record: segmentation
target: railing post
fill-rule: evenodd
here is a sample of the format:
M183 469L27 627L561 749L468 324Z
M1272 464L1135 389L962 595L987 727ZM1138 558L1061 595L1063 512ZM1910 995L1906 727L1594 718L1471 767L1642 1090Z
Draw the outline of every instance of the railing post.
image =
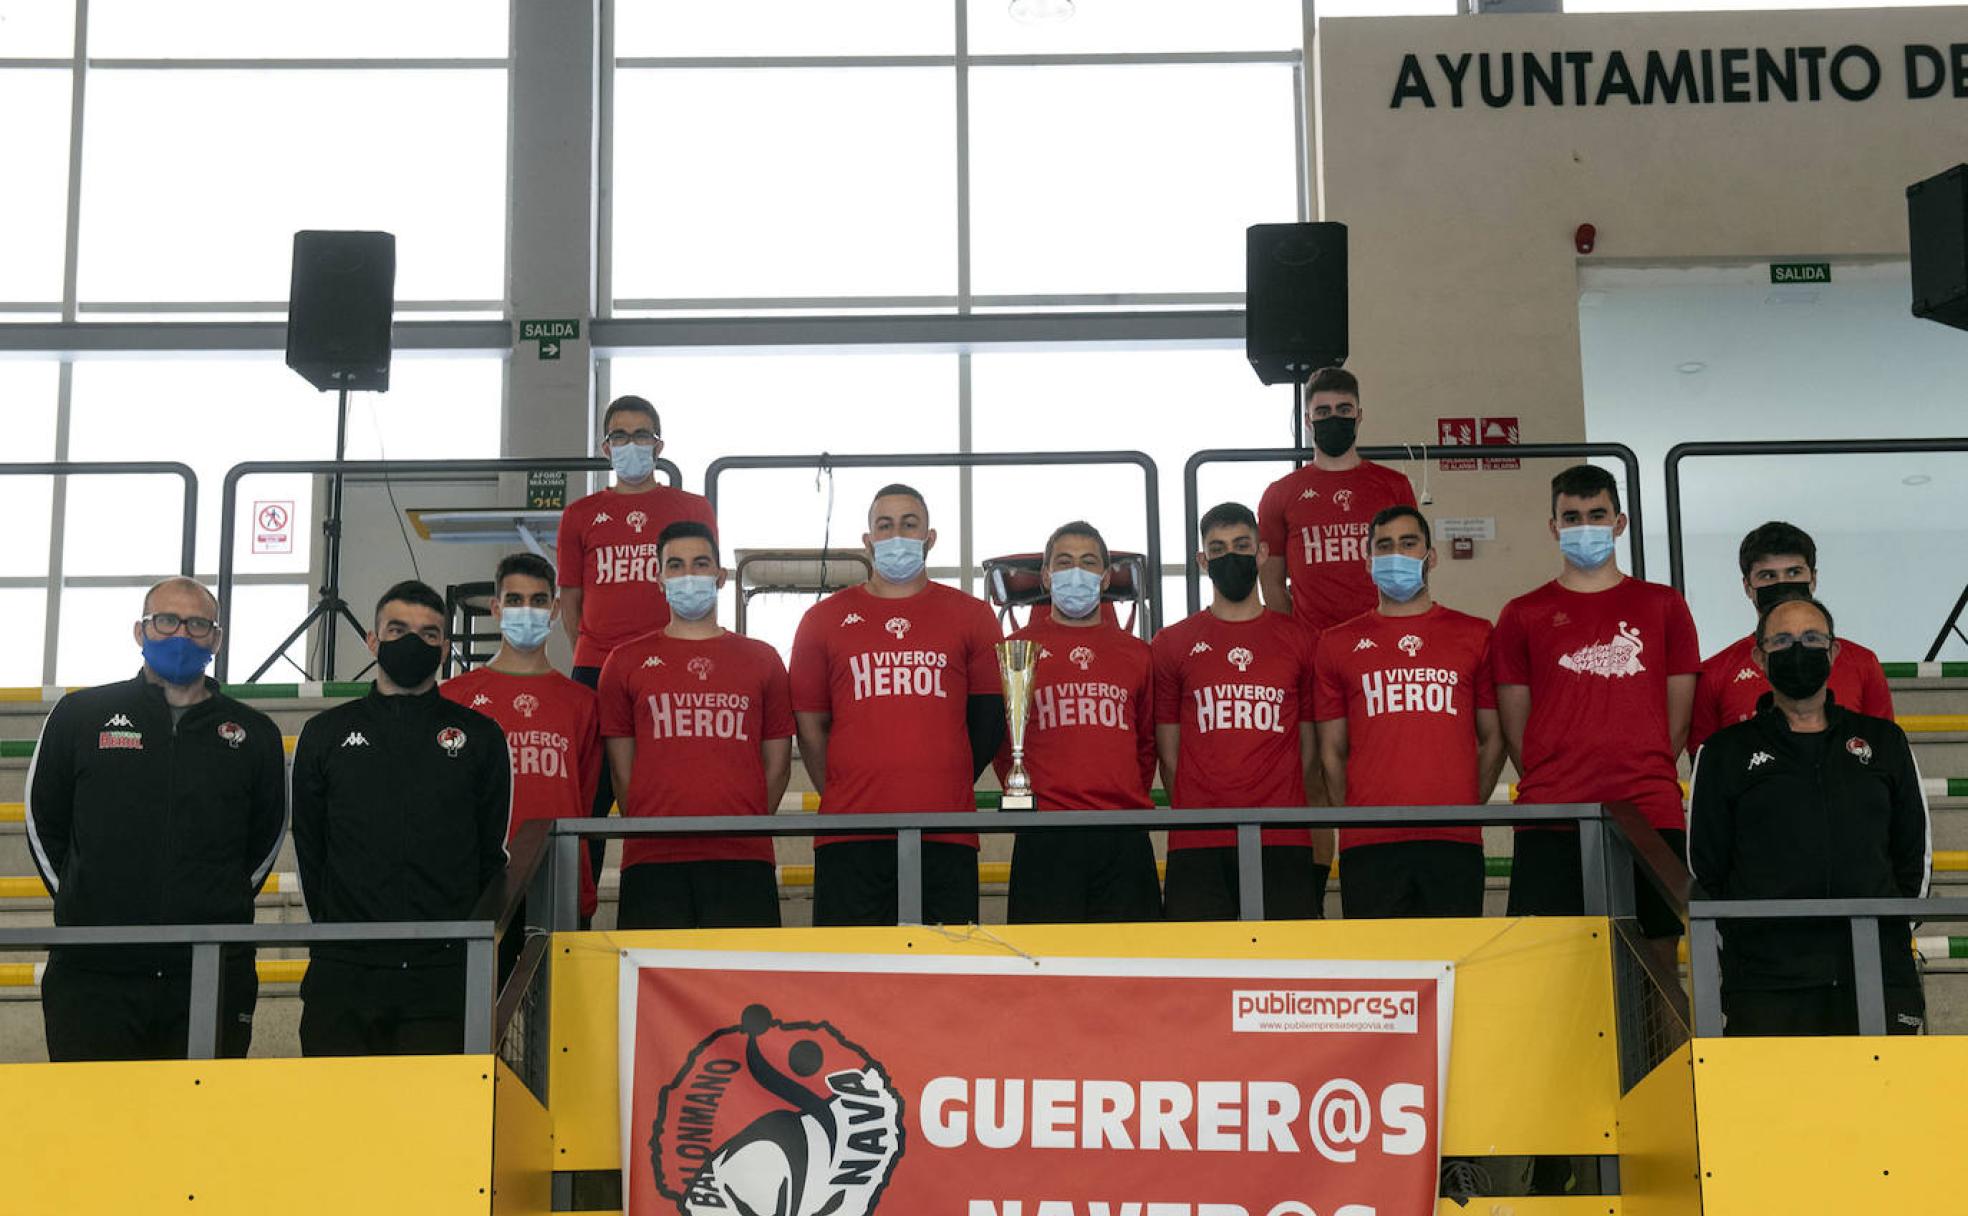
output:
M466 987L463 1026L463 1049L466 1054L484 1054L492 1051L492 1016L496 982L496 953L492 936L466 939L465 980Z
M1689 925L1690 970L1694 996L1694 1034L1699 1037L1710 1037L1719 1035L1723 1027L1720 993L1720 937L1715 919L1695 916L1691 911Z
M909 828L897 831L897 879L898 925L921 925L924 921L922 848L923 842L921 829Z
M1886 1031L1885 1006L1882 975L1878 920L1872 917L1851 917L1850 921L1858 1033L1862 1035L1884 1035Z
M1601 819L1587 818L1579 821L1578 830L1582 877L1582 914L1590 916L1612 916L1608 883L1607 848L1606 837L1609 833ZM1628 903L1631 904L1631 886L1628 882Z
M1262 829L1258 824L1246 823L1236 826L1239 920L1260 921L1265 919L1262 858Z
M204 942L191 946L190 1004L188 1023L187 1059L216 1059L221 1045L221 1006L223 994L222 946L215 942Z
M580 844L584 838L570 834L555 833L551 838L551 853L548 868L551 872L550 884L551 916L545 927L553 931L576 931L579 927L579 875L581 867L588 863ZM597 838L595 844L605 848L605 838Z

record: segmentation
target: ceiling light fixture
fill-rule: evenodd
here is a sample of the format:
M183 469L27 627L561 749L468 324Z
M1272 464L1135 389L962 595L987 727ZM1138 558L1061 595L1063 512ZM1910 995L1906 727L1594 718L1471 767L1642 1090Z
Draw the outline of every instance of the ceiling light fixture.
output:
M1676 371L1684 375L1693 375L1698 374L1706 370L1707 364L1701 361L1689 361L1678 364Z
M1054 24L1066 21L1075 14L1075 0L1010 0L1007 11L1013 20L1029 25Z
M1913 474L1902 478L1902 484L1911 487L1928 485L1932 480L1932 476L1925 474Z

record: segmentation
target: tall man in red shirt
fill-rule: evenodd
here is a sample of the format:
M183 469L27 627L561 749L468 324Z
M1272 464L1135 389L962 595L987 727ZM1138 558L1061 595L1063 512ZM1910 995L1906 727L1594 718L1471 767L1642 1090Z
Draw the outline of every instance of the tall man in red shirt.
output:
M1613 477L1604 469L1579 465L1553 478L1551 530L1565 562L1558 578L1509 602L1500 616L1492 644L1498 707L1507 749L1520 776L1517 801L1526 804L1632 802L1678 854L1685 857L1685 822L1675 759L1685 744L1700 661L1694 624L1682 596L1672 588L1625 576L1615 558L1615 540L1627 528ZM1575 833L1550 829L1517 830L1508 908L1510 915L1578 915L1583 907L1582 867ZM1635 877L1641 924L1650 937L1671 938L1682 932L1678 920L1643 878Z
M1266 610L1257 593L1257 573L1269 550L1259 539L1257 520L1243 504L1227 503L1211 508L1200 520L1198 562L1206 567L1215 591L1209 607L1159 632L1153 640L1158 755L1172 808L1261 808L1324 805L1313 728L1314 633L1289 617ZM1238 917L1239 890L1234 831L1227 828L1170 831L1164 905L1169 920L1224 920ZM1313 833L1305 828L1269 828L1261 836L1265 919L1321 918L1328 860L1315 854Z
M533 553L512 553L496 567L493 612L503 640L491 662L441 683L440 694L494 720L505 731L512 775L512 812L507 839L525 822L588 816L603 760L594 692L552 669L545 650L557 610L553 565ZM579 908L581 917L592 919L597 903L593 871L581 866Z
M937 538L920 492L897 482L880 489L872 502L863 542L875 570L870 582L836 592L807 611L796 633L790 669L801 762L821 797L820 814L974 811L976 779L996 755L1004 733L1002 688L994 647L1002 635L988 607L969 595L928 580L925 556ZM896 850L893 838L821 837L815 847L814 921L816 925L894 924L898 915ZM929 834L922 847L923 913L926 923L971 923L977 919L977 838L969 834Z
M1104 618L1101 596L1111 582L1108 549L1098 530L1083 520L1061 525L1047 541L1041 578L1050 598L1050 610L1011 636L1040 643L1023 756L1040 811L1152 809L1151 789L1156 763L1152 660L1148 644ZM1014 847L1007 917L1012 923L1150 921L1161 917L1161 896L1152 844L1146 829L1073 829L1018 834ZM1008 742L996 762L1001 780L1010 768Z
M1269 554L1259 565L1264 604L1272 611L1291 614L1304 625L1319 631L1375 608L1376 592L1366 572L1369 523L1384 507L1417 501L1405 475L1363 458L1357 452L1357 431L1363 415L1357 378L1343 369L1331 367L1315 372L1305 387L1304 413L1316 449L1312 462L1270 484L1258 506L1259 536Z
M1738 550L1744 590L1760 614L1779 601L1815 598L1817 584L1816 545L1806 532L1784 521L1769 521L1746 534ZM1755 636L1753 631L1704 661L1697 686L1687 750L1692 757L1708 737L1723 727L1754 718L1759 700L1771 687L1764 669L1755 662ZM1859 714L1892 720L1895 716L1890 690L1876 653L1850 639L1840 639L1828 686L1833 701Z
M690 518L715 528L715 517L706 498L657 483L655 462L663 450L659 412L645 399L630 395L616 398L605 411L600 451L615 469L615 485L572 502L563 512L557 535L557 561L562 592L562 623L574 648L572 678L591 688L597 687L602 666L615 646L665 626L670 616L663 592L657 538L671 522ZM616 799L610 772L604 766L591 810L596 817L605 817ZM598 879L605 849L595 848L591 868Z
M787 671L771 645L724 630L715 617L718 595L727 578L710 527L687 519L666 526L658 541L671 615L663 629L616 648L604 667L600 687L603 733L617 788L627 791L622 808L626 816L765 815L774 813L789 781L793 722ZM649 838L625 842L618 919L619 928L777 927L780 923L773 843L769 836Z
M1487 801L1501 771L1503 746L1489 661L1490 623L1433 602L1427 579L1437 560L1428 523L1415 507L1399 505L1383 509L1372 521L1370 572L1379 594L1378 608L1324 632L1319 641L1315 702L1326 789L1336 806L1476 805ZM1391 828L1343 829L1339 834L1340 895L1345 918L1481 916L1485 874L1481 828Z

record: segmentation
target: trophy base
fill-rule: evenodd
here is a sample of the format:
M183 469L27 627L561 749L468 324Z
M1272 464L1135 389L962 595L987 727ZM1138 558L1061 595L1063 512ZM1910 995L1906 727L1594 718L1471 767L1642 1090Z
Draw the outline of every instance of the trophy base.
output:
M1036 809L1034 794L1029 793L1003 793L1000 798L999 809L1005 811L1031 811Z

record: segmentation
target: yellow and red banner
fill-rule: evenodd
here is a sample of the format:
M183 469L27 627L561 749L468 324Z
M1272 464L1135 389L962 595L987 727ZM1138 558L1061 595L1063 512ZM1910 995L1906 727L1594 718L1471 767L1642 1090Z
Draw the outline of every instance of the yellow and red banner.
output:
M625 1211L631 1216L1296 1216L1383 1216L1434 1210L1455 972L1448 962L918 956L631 950L622 952L620 1044Z

